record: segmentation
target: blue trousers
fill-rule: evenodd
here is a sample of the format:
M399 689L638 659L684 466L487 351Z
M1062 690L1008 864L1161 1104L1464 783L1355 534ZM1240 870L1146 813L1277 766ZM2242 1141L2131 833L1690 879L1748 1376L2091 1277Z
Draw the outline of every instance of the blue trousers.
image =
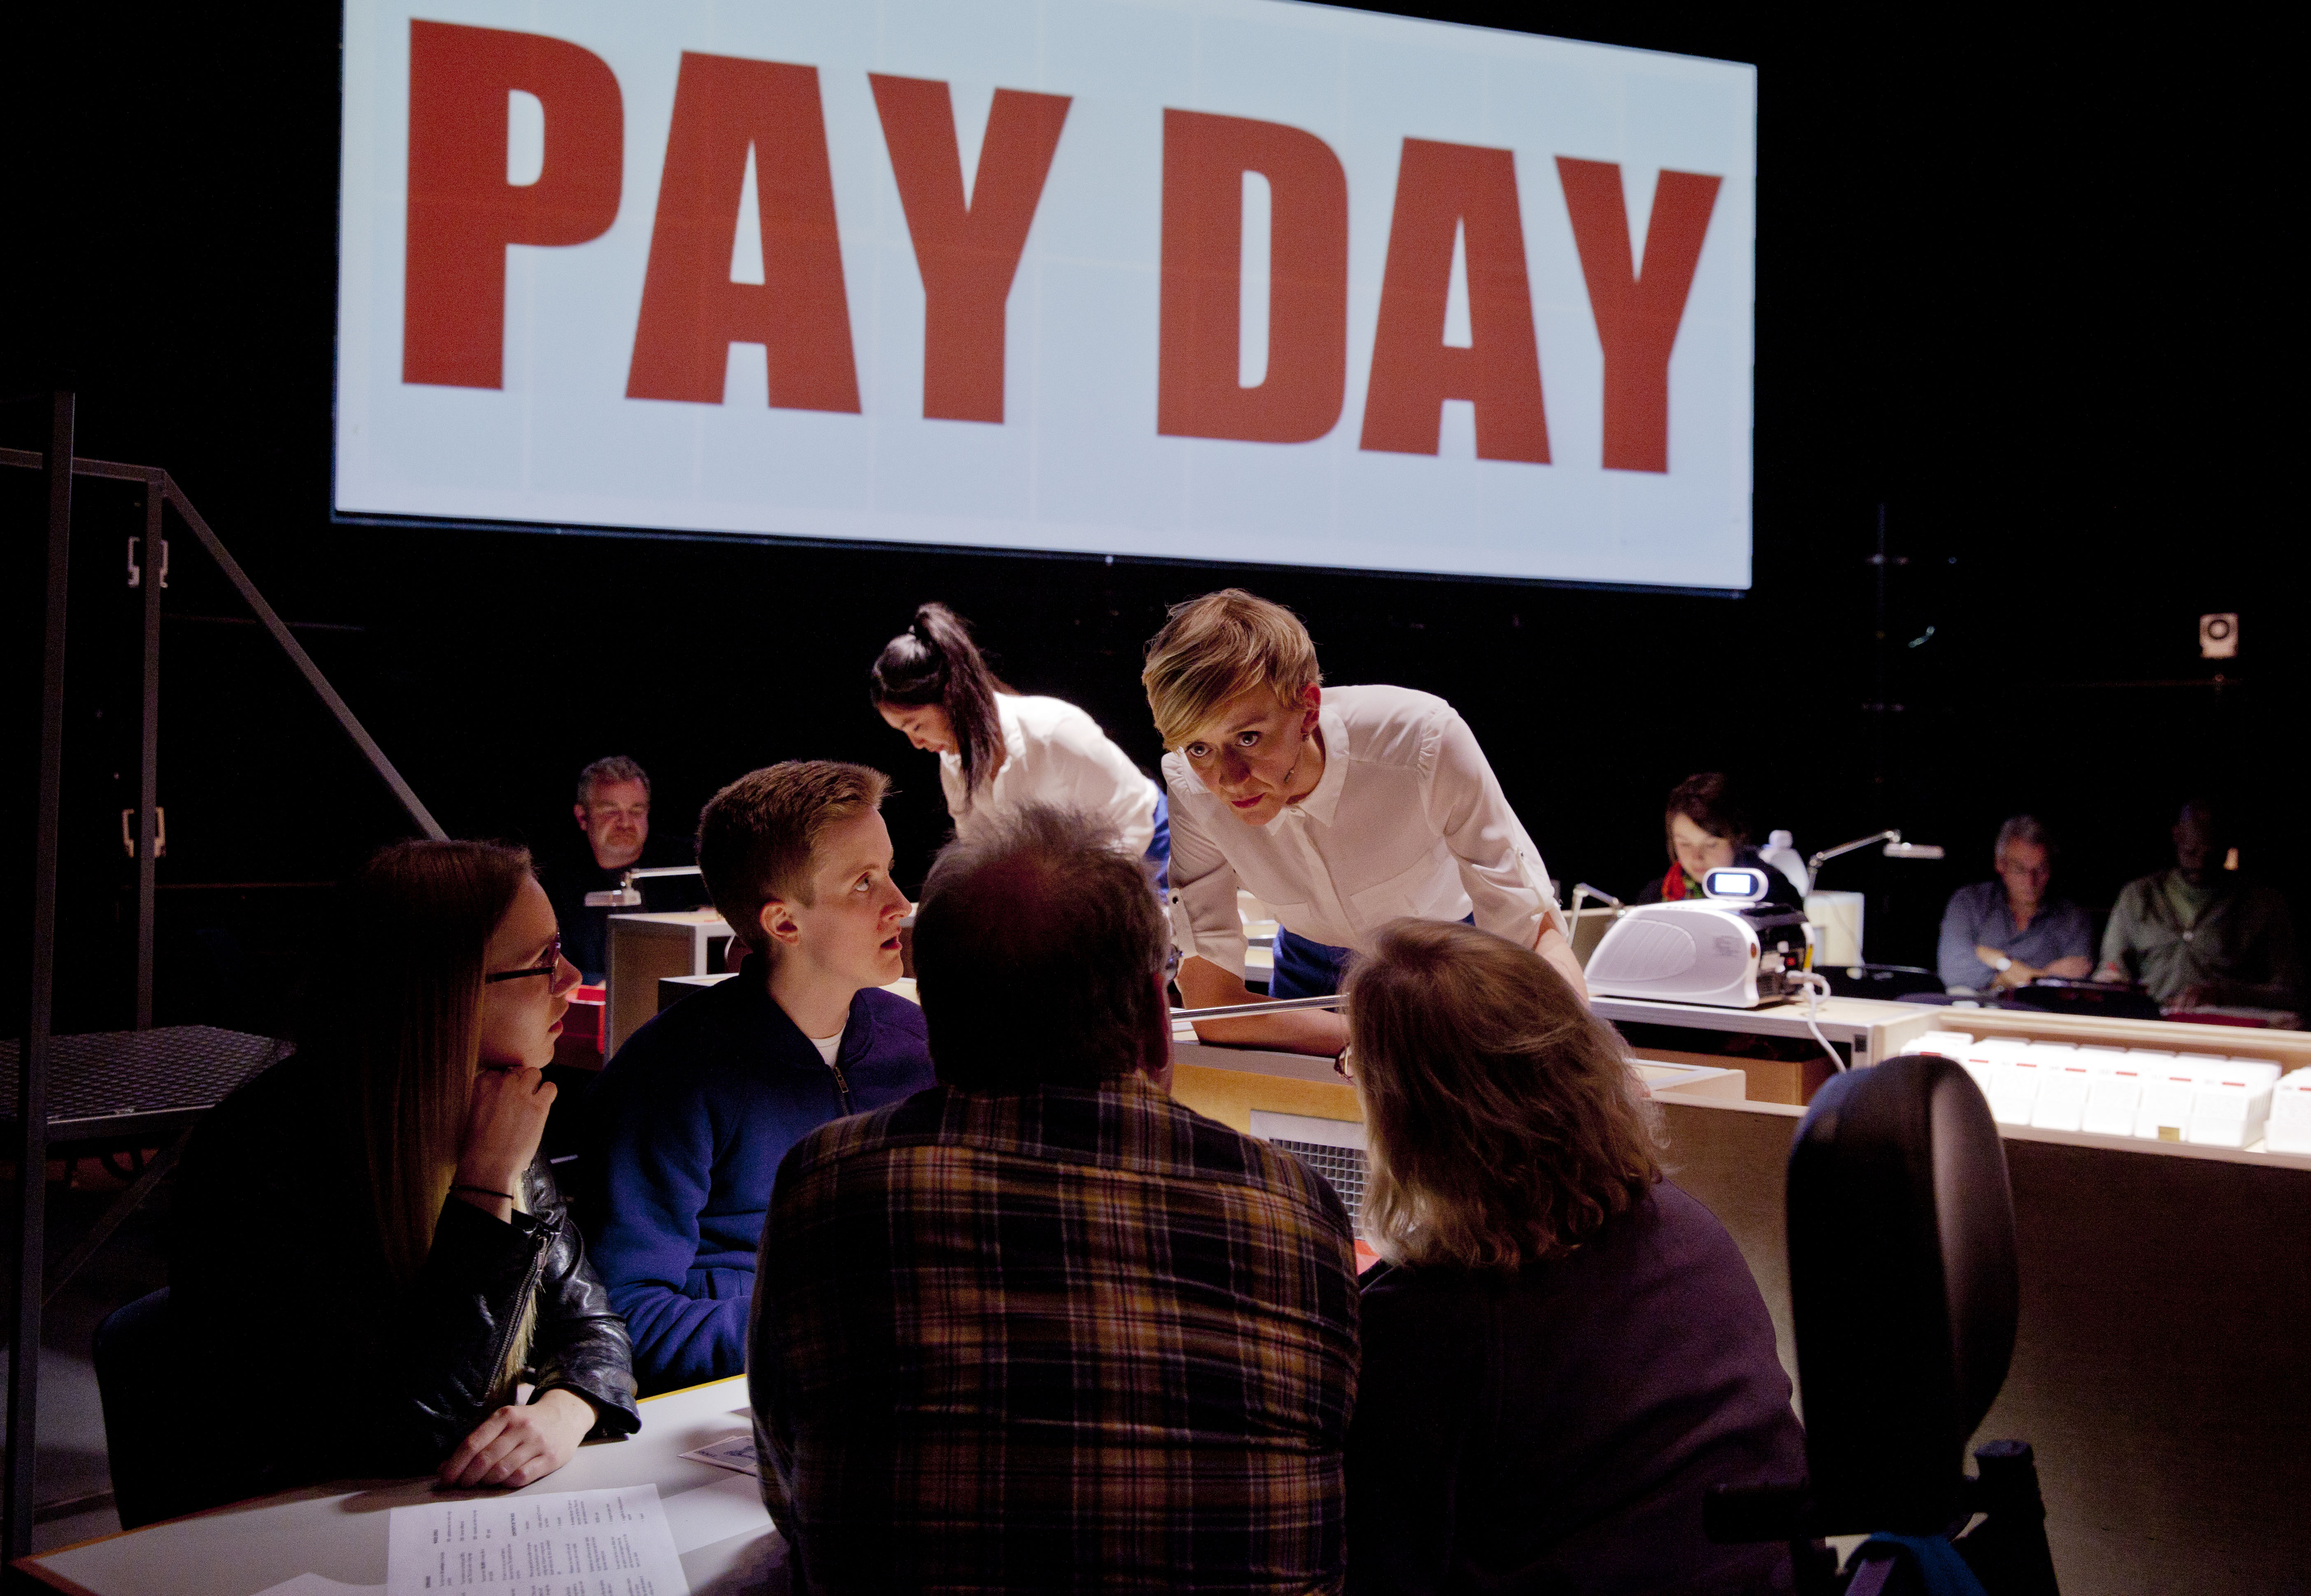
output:
M1168 820L1168 793L1160 790L1154 814L1154 828L1151 842L1144 855L1145 859L1153 867L1155 888L1160 899L1168 893L1168 863L1170 852L1170 833Z
M1299 937L1279 925L1273 944L1274 970L1268 996L1276 999L1332 995L1338 991L1352 949L1318 943Z
M1269 999L1277 999L1333 995L1339 991L1353 949L1318 943L1295 935L1279 924L1273 946L1274 972L1269 990ZM1465 924L1474 924L1473 913L1461 920Z

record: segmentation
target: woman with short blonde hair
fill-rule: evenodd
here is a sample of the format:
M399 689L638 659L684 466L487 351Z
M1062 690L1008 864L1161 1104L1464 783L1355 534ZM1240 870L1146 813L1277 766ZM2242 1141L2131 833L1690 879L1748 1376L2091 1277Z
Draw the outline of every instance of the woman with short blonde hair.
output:
M1311 634L1289 608L1231 588L1180 603L1148 646L1141 681L1167 750L1163 764L1172 829L1169 894L1180 993L1192 1009L1251 1002L1238 893L1246 890L1269 908L1277 923L1268 996L1281 999L1332 994L1349 959L1382 923L1400 916L1469 923L1543 954L1577 988L1581 983L1544 862L1467 721L1441 697L1384 685L1325 687ZM1338 1015L1304 1010L1199 1023L1204 1040L1336 1055L1347 1036Z
M1363 1278L1361 1374L1348 1452L1350 1591L1768 1590L1785 1555L1779 1548L1713 1546L1701 1528L1705 1488L1803 1473L1803 1443L1763 1299L1733 1242L1708 1210L1663 1179L1661 1133L1618 1036L1537 954L1464 925L1400 919L1381 929L1347 981L1351 1046L1343 1059L1366 1118L1369 1172L1361 1224L1385 1260Z

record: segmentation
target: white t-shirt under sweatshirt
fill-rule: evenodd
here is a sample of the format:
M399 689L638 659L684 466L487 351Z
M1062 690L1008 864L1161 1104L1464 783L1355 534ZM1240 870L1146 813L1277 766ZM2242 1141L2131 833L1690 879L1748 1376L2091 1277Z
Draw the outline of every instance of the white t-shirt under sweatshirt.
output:
M834 1066L843 1033L843 1030L838 1030L834 1034L823 1038L807 1038L831 1069Z

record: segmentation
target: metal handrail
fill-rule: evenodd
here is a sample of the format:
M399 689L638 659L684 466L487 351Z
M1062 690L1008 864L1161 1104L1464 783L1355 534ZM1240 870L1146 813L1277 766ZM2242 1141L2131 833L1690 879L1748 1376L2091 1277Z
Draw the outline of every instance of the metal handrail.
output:
M1345 998L1338 994L1199 1008L1172 1008L1169 1013L1173 1020L1186 1019L1191 1022L1208 1019L1219 1019L1341 1007L1345 1005Z

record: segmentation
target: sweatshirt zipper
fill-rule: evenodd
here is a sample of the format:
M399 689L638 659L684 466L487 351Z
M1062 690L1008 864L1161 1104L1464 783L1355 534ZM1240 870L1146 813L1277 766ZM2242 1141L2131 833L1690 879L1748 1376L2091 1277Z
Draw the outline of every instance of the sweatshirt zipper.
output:
M839 1063L830 1060L828 1065L836 1089L842 1116L847 1117L853 1112L850 1090L846 1079Z

